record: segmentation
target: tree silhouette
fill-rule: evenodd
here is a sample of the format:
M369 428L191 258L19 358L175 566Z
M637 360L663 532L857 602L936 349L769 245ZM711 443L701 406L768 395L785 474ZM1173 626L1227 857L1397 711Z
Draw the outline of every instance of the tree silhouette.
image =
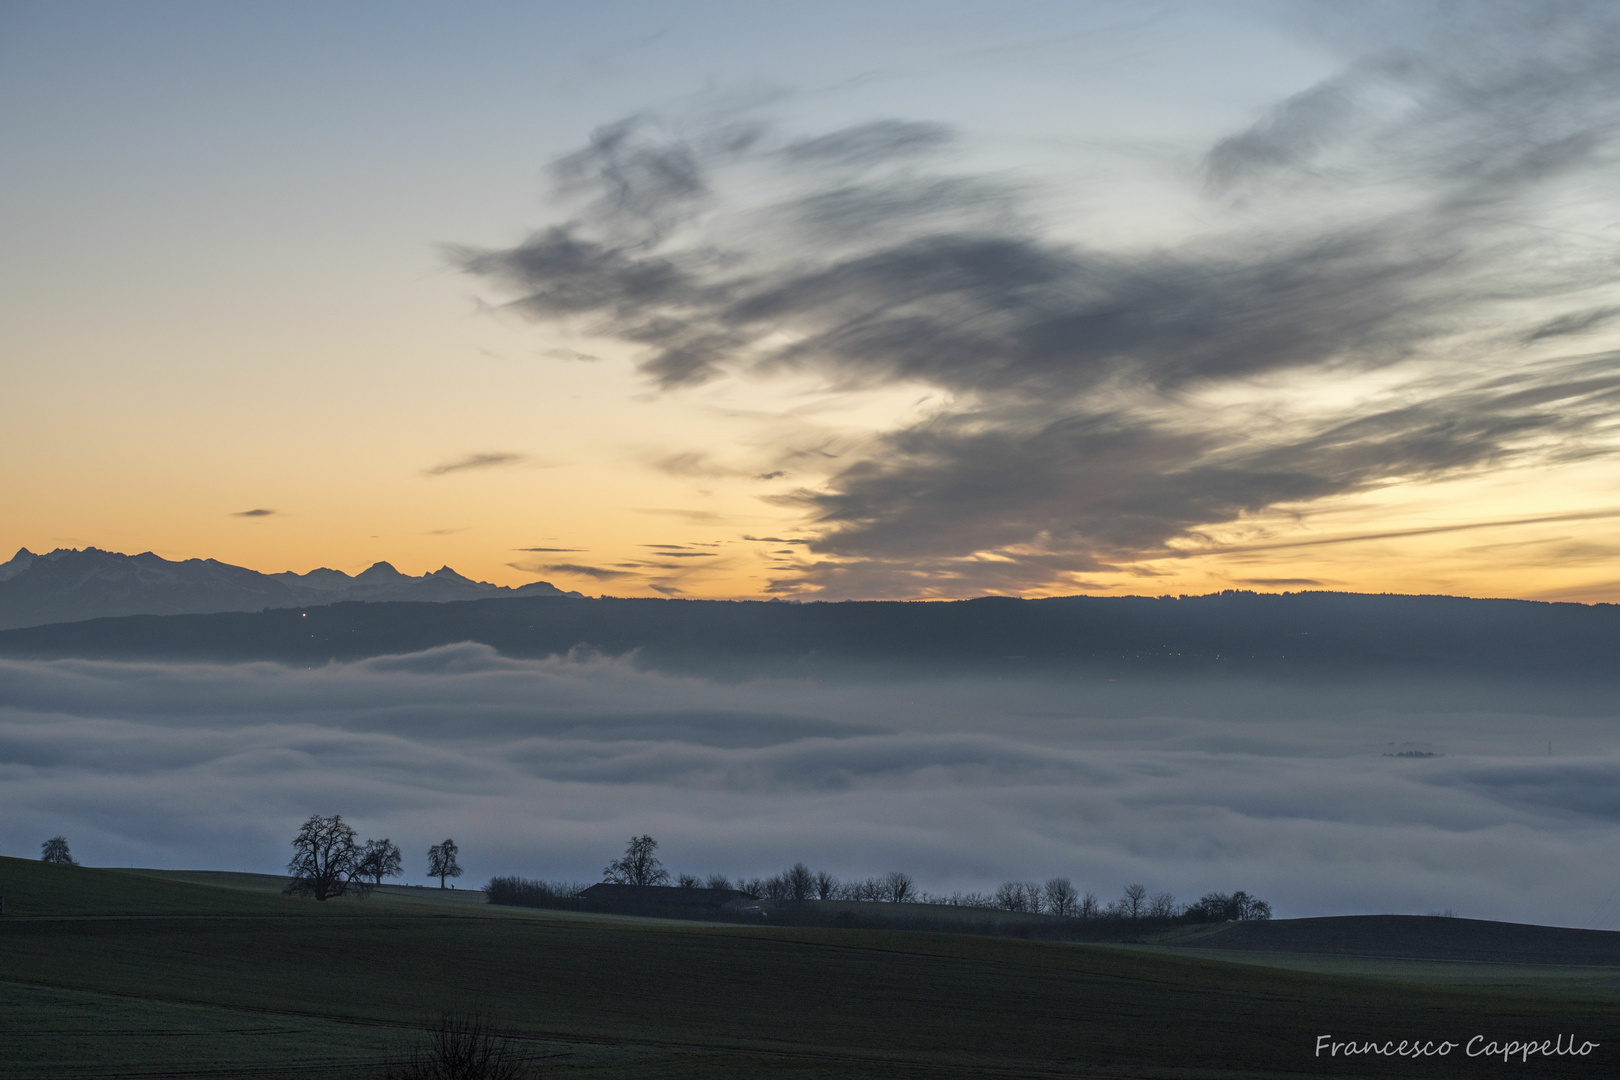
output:
M320 901L344 894L352 884L363 894L370 887L360 876L361 849L355 844L355 831L337 815L330 817L311 815L292 842L296 853L287 868L293 879L286 891L294 895L309 895Z
M455 859L460 850L453 840L447 838L443 843L430 846L428 855L429 859L428 876L439 877L442 890L445 886L445 879L449 877L460 877L464 872Z
M64 836L56 836L42 843L42 849L41 861L48 863L67 865L78 865L71 855L68 843Z
M645 886L666 884L671 877L655 854L658 844L649 834L629 839L624 855L604 868L604 881L621 884Z
M782 876L787 887L788 899L801 902L812 898L816 891L816 878L804 863L799 862L785 872Z
M381 885L384 877L400 876L402 869L402 852L387 838L380 840L368 840L361 851L357 870L358 876L370 879L374 885Z
M1147 889L1140 884L1130 884L1124 890L1119 906L1122 915L1126 918L1135 920L1141 918L1146 914L1147 906Z
M840 884L838 878L826 871L816 872L814 880L816 898L820 900L832 900L839 894Z
M1080 902L1080 895L1067 878L1056 877L1047 881L1043 890L1045 909L1052 914L1066 917L1075 915Z
M1271 916L1271 908L1267 902L1240 890L1230 895L1218 892L1209 893L1187 908L1188 914L1202 921L1268 920Z
M908 874L900 871L894 871L889 873L882 879L883 899L893 903L910 902L917 898L914 881Z

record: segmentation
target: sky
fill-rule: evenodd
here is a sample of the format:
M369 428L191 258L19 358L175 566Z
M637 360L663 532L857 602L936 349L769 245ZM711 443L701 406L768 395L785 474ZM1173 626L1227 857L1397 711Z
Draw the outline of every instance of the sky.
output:
M404 851L404 882L426 884L427 848L450 836L459 846L464 889L501 875L591 883L631 836L651 834L672 873L766 877L799 861L849 881L903 870L931 895L992 891L999 883L1066 877L1107 904L1132 882L1187 902L1212 891L1244 890L1268 900L1277 916L1453 912L1464 917L1615 929L1620 923L1619 757L1613 739L1612 698L1547 687L1160 684L981 679L914 681L755 679L727 683L638 669L624 659L505 659L486 646L465 644L307 670L274 664L206 665L0 660L0 853L34 858L42 838L63 834L83 864L279 872L307 815L340 813L364 838L390 838Z
M1620 15L1606 3L823 3L812 7L729 3L44 3L0 2L0 506L4 550L82 547L219 559L264 571L442 566L508 586L540 579L595 595L842 598L1327 589L1620 601L1617 476Z

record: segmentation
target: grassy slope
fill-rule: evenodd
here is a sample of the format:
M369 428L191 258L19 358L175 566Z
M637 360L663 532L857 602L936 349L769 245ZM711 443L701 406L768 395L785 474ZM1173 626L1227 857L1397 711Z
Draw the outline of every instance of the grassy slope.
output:
M0 890L40 906L252 915L343 914L352 918L10 920L0 923L0 1007L8 1030L27 1033L0 1062L0 1076L116 1075L118 1070L206 1075L352 1075L436 1009L451 1004L482 1009L549 1057L552 1076L1093 1076L1478 1075L1480 1064L1459 1058L1365 1065L1316 1061L1309 1053L1317 1033L1386 1037L1573 1032L1620 1048L1613 992L1509 993L1343 978L1115 948L904 932L751 928L483 908L447 898L387 897L328 904L121 872L57 868L0 859ZM1599 1075L1612 1057L1539 1065L1537 1075Z

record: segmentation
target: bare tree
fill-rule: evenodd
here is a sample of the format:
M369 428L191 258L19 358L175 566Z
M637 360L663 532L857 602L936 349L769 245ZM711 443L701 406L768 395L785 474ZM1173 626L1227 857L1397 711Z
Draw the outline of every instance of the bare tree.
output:
M867 902L888 900L888 890L885 878L872 877L866 879L846 882L840 887L839 894L842 899Z
M1146 909L1147 890L1140 884L1131 884L1124 889L1119 906L1120 913L1125 918L1134 920L1142 917Z
M445 888L445 878L458 877L464 873L456 858L460 850L453 840L447 838L443 843L430 846L428 857L428 876L439 877L441 889Z
M910 902L916 899L916 888L913 879L906 873L899 871L892 871L882 879L883 899L892 903Z
M680 873L677 877L676 882L679 888L696 888L701 887L702 882L696 875L688 873Z
M1055 877L1047 881L1042 892L1046 910L1055 915L1067 917L1075 915L1080 896L1068 878Z
M765 880L764 885L763 897L770 900L783 901L792 899L792 890L786 874L777 874Z
M380 840L368 840L361 850L357 876L369 879L374 886L382 884L384 877L400 876L402 869L402 852L387 838Z
M726 890L731 890L733 886L729 878L722 874L717 873L709 875L705 882L705 887L709 889Z
M814 880L814 890L817 900L830 900L835 898L839 895L840 881L828 871L816 872Z
M1241 890L1228 896L1223 892L1207 892L1194 904L1187 905L1187 915L1211 923L1225 923L1236 920L1265 920L1272 917L1272 905Z
M1264 920L1271 918L1271 908L1267 902L1240 890L1230 895L1218 892L1208 893L1186 909L1189 916L1205 921Z
M1043 907L1042 892L1041 887L1033 882L1021 882L1012 881L1004 883L997 888L994 900L995 906L1008 911L1019 912L1040 913Z
M766 898L768 881L757 876L746 881L739 878L736 884L737 889L756 899Z
M658 844L649 834L629 839L624 855L604 868L604 881L620 884L643 886L663 885L669 883L670 875L655 854Z
M329 817L311 815L292 842L296 853L286 868L293 878L286 891L294 895L312 896L319 901L344 894L352 884L363 895L370 887L361 875L361 850L355 842L355 831L337 815Z
M1100 905L1099 900L1095 893L1088 891L1078 900L1077 916L1084 919L1093 919L1099 917L1100 911Z
M48 863L66 865L78 865L71 855L68 843L64 836L59 835L41 843L41 861Z
M782 875L787 888L788 898L799 903L814 897L816 890L816 878L804 863L798 861Z
M1160 892L1150 897L1148 901L1147 910L1148 917L1159 919L1170 919L1175 917L1179 912L1173 896L1167 892Z

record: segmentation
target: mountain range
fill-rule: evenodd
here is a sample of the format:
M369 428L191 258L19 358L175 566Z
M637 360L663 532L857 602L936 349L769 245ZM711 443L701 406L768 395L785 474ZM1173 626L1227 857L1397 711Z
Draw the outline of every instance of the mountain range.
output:
M148 551L134 556L89 547L84 549L58 549L38 556L25 548L0 566L0 630L115 616L201 614L324 605L348 601L413 601L438 603L504 597L582 597L542 581L513 588L472 580L447 567L416 577L403 574L386 562L378 562L356 576L323 567L301 574L289 572L266 574L210 559L167 560Z

